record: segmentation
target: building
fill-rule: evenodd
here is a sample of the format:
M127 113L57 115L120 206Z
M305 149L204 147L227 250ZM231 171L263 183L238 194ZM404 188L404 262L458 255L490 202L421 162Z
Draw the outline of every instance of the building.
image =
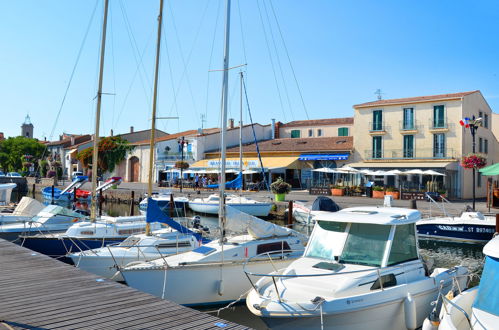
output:
M327 119L305 120L294 121L284 124L278 122L276 125L276 133L275 138L301 138L324 137L352 136L351 132L353 125L353 117L349 117L345 118L331 118Z
M75 156L76 146L82 144L87 143L92 140L92 136L87 134L88 135L67 134L65 133L59 137L59 141L55 141L49 142L45 144L47 149L47 157L54 161L58 161L61 163L62 171L62 175L67 177L71 176L73 171L72 160L73 156Z
M489 164L499 161L499 146L493 132L493 113L480 91L467 92L384 100L380 100L354 105L354 116L355 126L353 126L354 146L354 158L356 162L348 165L361 169L397 169L401 170L414 169L431 169L446 175L439 179L450 197L465 198L472 198L472 171L460 167L461 156L472 153L472 138L470 132L458 124L461 119L474 116L483 118L483 127L479 128L476 135L476 152L486 156ZM481 175L477 173L476 184L476 197L486 196L486 184ZM396 185L392 176L385 179L385 184ZM418 184L424 186L425 182L434 178L424 178ZM415 181L421 179L409 177L406 180Z
M33 133L34 127L30 120L30 116L28 115L27 115L24 122L21 127L21 136L23 136L29 138L33 138Z

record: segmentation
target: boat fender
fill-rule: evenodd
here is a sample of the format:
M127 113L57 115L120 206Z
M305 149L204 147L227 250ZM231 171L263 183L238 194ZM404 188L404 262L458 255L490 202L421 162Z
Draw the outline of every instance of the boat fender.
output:
M426 318L424 321L423 325L421 329L422 330L438 330L438 325L439 323L436 324L429 319L430 318Z
M223 296L224 287L223 284L223 280L219 280L218 285L218 294L221 296Z
M416 307L416 303L410 293L408 293L404 301L404 308L405 320L406 328L412 330L417 328L417 320Z

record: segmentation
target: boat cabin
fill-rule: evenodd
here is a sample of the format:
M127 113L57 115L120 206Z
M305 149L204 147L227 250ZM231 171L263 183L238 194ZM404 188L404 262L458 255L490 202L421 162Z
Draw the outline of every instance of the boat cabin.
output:
M386 267L405 262L419 259L415 223L421 218L420 211L400 208L354 207L335 212L315 212L316 223L304 255L305 257L323 259L324 261L335 262L342 264L352 264L376 267Z

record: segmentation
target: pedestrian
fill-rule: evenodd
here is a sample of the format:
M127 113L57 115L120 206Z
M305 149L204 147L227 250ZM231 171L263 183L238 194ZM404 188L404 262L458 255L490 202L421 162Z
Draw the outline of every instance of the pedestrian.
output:
M197 190L199 189L199 176L196 172L194 179L194 189Z

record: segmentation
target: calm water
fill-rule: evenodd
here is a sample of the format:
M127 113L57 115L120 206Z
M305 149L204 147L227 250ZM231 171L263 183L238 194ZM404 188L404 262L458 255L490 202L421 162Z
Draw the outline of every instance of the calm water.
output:
M435 267L441 267L448 268L457 265L462 265L467 267L473 273L481 274L483 266L483 256L482 252L483 246L479 245L428 240L424 239L419 241L420 253L424 258L433 260ZM220 312L219 317L247 326L257 329L266 329L265 325L260 319L249 312L243 303L231 308ZM103 213L112 216L125 216L130 215L130 205L113 203L103 203ZM210 227L216 226L218 222L217 217L201 216L201 223ZM311 229L306 226L296 226L296 230L309 235ZM216 316L218 312L213 308L200 308L198 309ZM81 209L85 209L89 210L89 205L85 203L81 203L76 206ZM133 212L135 215L139 214L138 205L133 205ZM478 285L476 279L470 286ZM192 216L192 213L187 212L186 216ZM41 200L41 196L37 196L37 199ZM282 225L283 223L277 223Z

